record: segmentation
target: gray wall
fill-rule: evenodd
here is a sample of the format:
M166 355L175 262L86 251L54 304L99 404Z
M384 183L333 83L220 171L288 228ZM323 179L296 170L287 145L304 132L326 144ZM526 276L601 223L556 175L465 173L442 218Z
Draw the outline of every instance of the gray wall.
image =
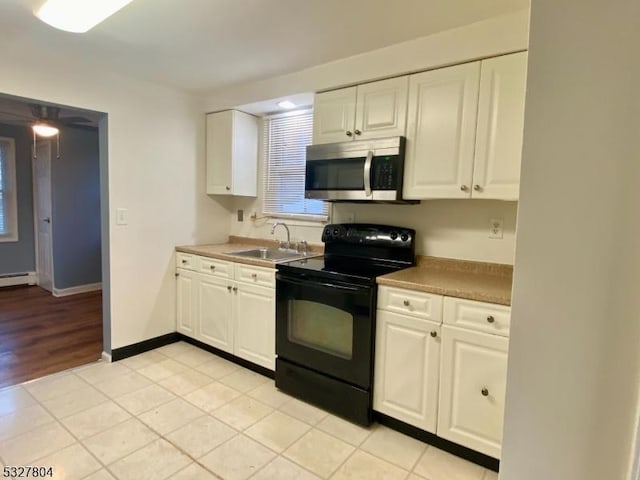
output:
M27 127L23 127L0 124L0 137L9 137L15 139L16 159L16 174L18 202L18 242L0 242L0 274L35 271L35 254L33 208L32 170L31 163L32 139L31 130Z
M54 283L55 289L60 289L101 282L101 236L100 213L100 181L98 135L98 130L71 128L63 128L60 135L60 159L55 159L55 147L52 162L52 209L53 231Z

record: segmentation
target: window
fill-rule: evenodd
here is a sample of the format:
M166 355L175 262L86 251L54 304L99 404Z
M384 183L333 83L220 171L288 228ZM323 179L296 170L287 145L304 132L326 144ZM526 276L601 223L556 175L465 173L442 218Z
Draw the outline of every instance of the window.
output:
M300 111L265 118L263 134L264 170L264 196L263 211L265 215L292 217L322 221L328 219L328 203L318 200L305 199L304 192L306 146L311 144L312 138L312 111Z
M0 242L18 241L17 220L17 207L16 188L15 165L15 144L13 139L0 137Z

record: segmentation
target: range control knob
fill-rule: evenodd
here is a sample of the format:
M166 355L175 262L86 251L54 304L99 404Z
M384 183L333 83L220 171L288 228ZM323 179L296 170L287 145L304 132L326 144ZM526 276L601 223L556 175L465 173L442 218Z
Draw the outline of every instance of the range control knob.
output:
M398 237L398 233L394 231L392 231L390 235L390 237L392 240L396 240Z
M400 237L403 242L406 242L409 238L409 236L407 232L403 232Z
M334 228L332 234L333 232L333 236L339 236L340 232L339 228L335 227L337 228Z

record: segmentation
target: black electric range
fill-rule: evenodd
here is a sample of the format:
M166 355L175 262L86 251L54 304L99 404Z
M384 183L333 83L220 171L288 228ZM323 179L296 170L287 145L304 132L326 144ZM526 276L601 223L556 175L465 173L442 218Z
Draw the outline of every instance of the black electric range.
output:
M372 385L376 302L377 298L376 277L415 265L415 231L407 228L369 224L335 224L324 227L322 239L325 245L324 257L316 257L278 264L276 278L276 386L286 392L332 411L355 422L366 425L371 422Z

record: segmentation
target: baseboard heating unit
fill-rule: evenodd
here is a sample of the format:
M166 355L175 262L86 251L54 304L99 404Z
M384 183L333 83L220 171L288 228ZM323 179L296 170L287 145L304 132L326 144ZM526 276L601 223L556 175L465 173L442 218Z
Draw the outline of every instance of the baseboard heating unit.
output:
M20 273L0 274L0 287L22 285L35 285L37 282L37 276L35 272L24 272Z

